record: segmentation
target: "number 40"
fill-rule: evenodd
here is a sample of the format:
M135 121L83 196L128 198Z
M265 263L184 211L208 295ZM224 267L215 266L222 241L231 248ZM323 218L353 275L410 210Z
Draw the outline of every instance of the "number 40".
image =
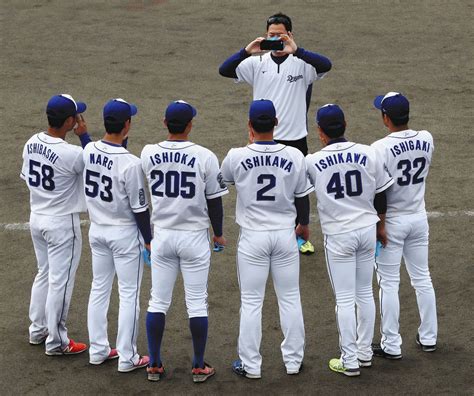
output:
M345 188L343 185L341 180L341 176L339 172L334 173L331 178L327 186L327 193L330 194L335 193L334 199L339 199L344 198L345 194L348 196L358 196L362 194L362 185L361 174L359 170L352 170L345 173L344 177L345 184Z

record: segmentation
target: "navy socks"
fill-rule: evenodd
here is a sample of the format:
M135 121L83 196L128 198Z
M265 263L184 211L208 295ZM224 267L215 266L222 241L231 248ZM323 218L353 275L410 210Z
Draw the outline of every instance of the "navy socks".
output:
M190 318L189 323L193 341L194 352L193 367L198 368L204 368L204 356L207 338L208 328L208 317L193 317L195 318Z
M157 313L147 312L146 322L146 326L148 342L148 347L150 358L150 367L161 367L162 363L160 353L162 339L164 331L165 323L165 314L161 313Z

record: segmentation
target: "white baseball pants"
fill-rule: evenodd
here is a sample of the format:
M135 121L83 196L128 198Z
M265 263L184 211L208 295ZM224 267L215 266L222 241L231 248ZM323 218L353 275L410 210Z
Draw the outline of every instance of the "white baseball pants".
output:
M46 351L62 350L68 346L69 340L67 333L66 322L75 280L76 271L80 260L82 245L82 237L80 227L79 213L62 216L50 216L31 213L30 218L30 229L36 257L38 270L32 288L29 315L31 322L29 329L30 341L40 340L48 334L45 345Z
M371 360L372 356L371 344L373 339L375 320L375 305L373 294L372 285L376 238L376 225L341 234L331 235L325 235L325 250L328 272L336 300L336 321L339 334L339 341L341 353L341 360L345 368L359 368L358 360Z
M107 330L108 326L107 315L113 283L116 273L118 281L119 305L118 327L116 345L119 356L119 368L126 369L137 363L140 357L137 350L137 339L139 327L139 314L140 310L139 297L143 271L142 249L143 243L139 230L135 225L124 226L108 225L99 225L92 222L89 232L89 239L91 248L93 277L88 307L88 327L90 342L90 361L98 363L106 360L111 349L108 338Z
M287 229L275 231L256 231L242 228L238 243L237 264L239 284L241 295L240 326L238 342L238 353L247 372L256 375L261 375L262 357L260 353L260 347L262 335L262 309L268 275L271 272L279 307L280 323L284 338L281 344L281 350L285 366L288 373L298 372L304 356L305 335L299 285L299 254L294 229Z
M171 304L173 291L177 276L180 270L183 278L186 305L189 318L208 316L207 291L208 277L210 266L210 250L209 233L207 229L195 231L165 229L154 227L154 237L151 244L152 274L152 285L151 298L149 302L148 312L157 312L166 314Z
M407 271L411 280L411 284L416 292L417 303L421 321L418 331L421 343L425 345L435 345L437 340L437 321L436 300L428 265L428 250L429 228L426 213L422 213L414 215L400 216L386 219L386 230L388 238L388 245L381 250L376 260L376 269L379 285L381 320L381 345L385 352L392 354L400 354L402 341L399 331L399 318L400 314L399 291L401 258L403 257Z

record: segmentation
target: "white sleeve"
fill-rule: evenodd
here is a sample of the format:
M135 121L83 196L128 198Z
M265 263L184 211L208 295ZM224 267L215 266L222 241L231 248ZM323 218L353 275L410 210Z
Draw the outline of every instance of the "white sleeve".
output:
M315 80L322 78L324 75L324 73L320 75L318 75L316 69L311 65L303 61L302 61L304 65L304 72L306 84L308 85L312 84Z
M300 198L305 196L314 191L314 187L309 178L305 159L302 154L298 157L301 157L298 162L299 162L299 168L297 178L298 176L298 182L296 187L294 197Z
M141 162L137 161L126 169L124 173L124 178L125 188L130 204L131 208L134 213L139 213L145 211L148 207L148 200L145 191L145 182L144 177L141 166Z
M307 155L305 158L305 163L309 180L312 185L315 186L316 184L316 179L315 175L311 161L310 155Z
M392 185L395 182L389 172L385 162L385 155L383 155L381 151L374 147L375 155L375 168L376 194L384 191Z
M231 164L232 149L231 149L226 156L223 161L221 167L221 172L223 180L224 183L229 184L233 184L235 183L232 165Z
M218 160L215 154L211 153L206 162L205 180L206 188L205 195L207 199L214 199L224 195L228 193L228 190L225 183L224 183L222 175L220 171L219 166Z
M250 56L242 61L237 67L236 70L237 79L236 82L245 82L253 86L254 82L254 65L256 57L257 56Z
M22 155L23 160L22 167L20 175L20 179L21 178L26 181L26 178L28 174L28 166L26 158L26 152L27 148L26 144L25 144Z
M75 152L76 157L73 164L73 173L82 175L85 166L84 162L83 153L83 149L76 146L74 146Z

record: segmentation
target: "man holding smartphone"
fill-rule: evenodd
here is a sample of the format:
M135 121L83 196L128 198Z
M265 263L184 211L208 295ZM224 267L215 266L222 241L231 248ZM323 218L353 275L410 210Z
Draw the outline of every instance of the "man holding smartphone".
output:
M289 16L279 13L268 18L266 25L266 37L258 37L238 52L229 57L219 68L219 72L222 76L236 79L236 82L246 82L253 86L253 100L264 98L271 100L275 106L279 123L275 128L274 133L275 141L290 146L297 148L306 156L308 152L307 139L307 112L309 108L312 91L312 85L314 81L322 78L331 68L331 63L329 59L319 54L304 50L296 45L292 31L292 23ZM308 254L314 253L314 248L310 242L301 239L297 242L301 252ZM275 48L270 41L283 42L283 49L269 52L262 52L261 44L265 48Z

